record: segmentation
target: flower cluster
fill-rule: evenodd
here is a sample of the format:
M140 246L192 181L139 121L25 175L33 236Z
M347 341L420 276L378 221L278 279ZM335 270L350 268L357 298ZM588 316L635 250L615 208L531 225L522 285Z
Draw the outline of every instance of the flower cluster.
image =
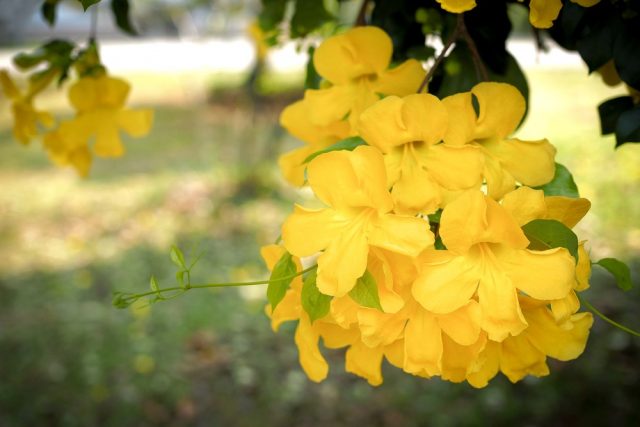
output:
M529 5L529 19L532 26L539 28L548 28L552 27L553 23L558 16L563 5L561 0L530 0ZM476 0L437 0L443 9L452 13L460 13L468 11L476 7ZM569 0L583 7L590 7L598 4L601 0ZM518 0L520 3L524 0Z
M481 388L500 371L514 382L528 375L548 375L547 357L565 361L578 357L583 352L592 322L591 313L580 313L576 293L588 287L591 261L571 230L590 208L589 200L548 194L537 188L554 179L556 151L547 140L525 141L510 137L525 113L525 99L512 85L488 82L441 100L431 94L416 94L423 73L413 61L388 70L392 42L379 28L361 27L328 39L318 49L313 62L327 84L285 109L280 122L308 145L283 156L280 162L286 177L295 184L308 184L325 208L313 209L297 205L282 227L282 244L263 247L262 255L274 275L290 275L317 263L317 268L293 279L287 289L272 293L267 311L275 331L284 321L298 321L295 337L301 365L310 379L319 382L328 375L328 365L319 348L320 338L328 349L346 347L346 370L364 378L372 385L382 384L382 359L410 374L467 383ZM361 138L360 143L348 148L336 141L353 136Z
M153 119L153 112L147 109L133 110L124 107L130 88L126 81L109 76L103 72L79 78L69 89L69 100L76 113L73 119L60 121L57 126L53 115L45 111L37 110L34 106L34 97L49 85L56 73L31 81L28 90L23 95L5 70L0 70L0 83L3 91L12 102L12 110L14 118L13 134L18 141L25 144L42 135L43 144L53 161L61 165L69 165L74 167L80 175L86 176L90 170L93 154L103 157L118 157L125 152L119 135L121 130L133 137L144 137L150 130ZM95 140L92 151L89 144ZM49 129L43 133L42 128Z

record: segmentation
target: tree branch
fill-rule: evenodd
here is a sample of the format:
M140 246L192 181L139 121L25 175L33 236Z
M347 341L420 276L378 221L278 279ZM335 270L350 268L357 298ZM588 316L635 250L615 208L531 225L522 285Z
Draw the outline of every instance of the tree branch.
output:
M460 36L461 28L464 27L463 16L462 14L458 14L457 17L456 25L453 32L449 38L445 43L441 52L436 58L434 63L430 69L429 69L417 91L417 93L422 93L425 89L428 93L428 85L430 80L438 67L447 55L449 50L459 37Z
M478 79L482 81L490 81L488 71L477 49L475 42L469 33L464 22L464 19L462 19L460 25L460 33L462 37L467 44L469 48L477 75ZM462 13L458 16L462 17Z

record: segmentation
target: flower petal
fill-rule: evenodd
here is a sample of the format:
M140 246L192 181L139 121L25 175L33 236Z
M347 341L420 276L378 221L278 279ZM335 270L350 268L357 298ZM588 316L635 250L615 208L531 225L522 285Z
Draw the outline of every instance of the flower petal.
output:
M352 151L333 151L320 155L310 162L307 168L307 174L309 183L317 197L325 203L335 208L358 207L372 207L385 213L392 209L393 203L391 196L386 188L387 180L385 167L382 154L375 148L367 146L361 146Z
M354 226L344 227L340 234L333 239L325 251L318 259L317 280L317 286L322 294L340 297L346 295L354 286L357 279L363 275L366 269L369 248L364 230L360 227Z
M476 122L477 118L473 108L471 92L465 92L449 96L443 99L442 102L448 112L450 123L455 123L455 125L449 125L443 139L446 144L460 146L472 141L475 135Z
M324 127L333 125L336 122L343 120L349 113L353 107L355 95L355 86L351 85L341 85L332 87L325 89L310 89L305 91L304 102L308 104L307 108L309 121L316 127Z
M502 167L507 171L519 182L531 187L543 185L552 180L555 172L555 160L556 148L545 139L537 141L523 141L516 139L496 141L490 144L484 144L483 147L491 153L494 157L498 159Z
M476 187L479 189L482 182L484 162L484 157L479 147L468 145L457 147L444 144L439 144L429 148L425 166L430 175L437 181L440 186L450 190L457 190L468 189Z
M526 102L524 98L517 88L509 84L494 82L484 82L474 86L471 90L472 94L477 98L479 106L479 113L475 135L475 139L483 139L493 137L500 139L504 138L510 134L516 129L523 117L526 109Z
M543 29L552 27L553 21L557 18L562 7L561 0L531 0L529 5L530 9L529 20L534 27Z
M438 258L436 263L429 265L423 260L428 260L428 256L420 257L423 261L420 272L412 287L412 294L422 307L432 312L444 314L454 312L467 304L476 291L479 280L479 272L475 264L465 256L457 256L449 251L428 251L435 254Z
M413 314L406 326L404 339L405 349L404 370L409 373L424 376L430 376L439 375L441 371L441 362L443 350L442 337L442 332L436 320L435 316L425 310L418 308Z
M453 13L460 13L468 11L472 9L476 6L476 0L437 0L441 5L442 8L447 11Z
M521 226L535 219L545 218L547 214L547 207L543 190L535 190L524 186L506 194L503 198L502 205L516 221Z
M593 322L593 318L591 313L580 313L572 315L569 321L572 326L569 330L559 326L550 311L544 306L526 313L530 326L527 331L527 336L530 340L539 350L553 358L564 361L572 360L578 357L584 351L591 326Z
M485 165L483 173L485 177L487 186L487 192L489 196L496 200L500 200L504 195L511 191L517 186L514 178L508 171L503 168L498 159L493 157L492 155L485 151Z
M345 367L346 371L366 379L371 386L379 386L383 381L381 370L381 366L383 353L383 348L370 348L361 342L356 342L348 348L345 357Z
M457 343L464 346L469 346L477 342L480 335L480 330L481 312L480 307L475 300L471 300L466 304L455 311L450 313L437 316L437 321L443 332Z
M550 196L545 198L545 202L547 207L547 213L546 218L558 220L571 229L584 217L591 207L591 204L589 200L584 198L573 198L558 196Z
M510 335L518 335L528 326L519 306L516 288L511 282L507 275L500 270L495 265L491 266L487 265L484 269L478 288L478 297L479 303L482 309L482 329L487 332L489 339L494 341L501 342Z
M494 252L499 261L501 268L509 277L513 285L533 298L540 300L554 300L566 297L572 288L575 278L575 263L573 258L565 248L556 248L544 251L520 250L507 249L503 247L502 250L495 250Z
M373 87L375 92L387 95L405 96L415 93L420 85L425 76L425 72L420 62L414 59L409 59L392 69L382 72L374 83Z
M285 221L282 227L282 233L283 243L287 250L296 256L301 257L313 255L319 251L328 247L330 243L336 239L349 223L343 218L333 209L311 210L295 204L294 211Z
M363 343L369 347L376 347L390 344L401 338L408 318L403 314L392 314L384 313L376 309L364 308L358 309L357 317Z
M309 379L315 382L322 382L327 376L329 368L326 361L320 352L318 346L319 335L313 329L306 313L300 319L295 335L295 342L298 348L299 354L299 362Z
M392 214L384 214L371 221L368 231L369 241L370 244L390 251L409 256L415 257L427 247L434 243L434 237L429 228L429 224L425 220L410 216L403 216Z
M140 110L119 110L116 119L117 126L133 137L142 137L148 134L152 126L154 114L152 109L142 109Z
M314 65L320 75L334 84L345 84L355 78L369 74L378 74L384 71L389 65L393 48L391 40L385 32L377 27L368 26L354 28L347 32L327 39L316 49L313 59Z
M538 377L544 376L549 374L549 370L546 362L545 354L540 351L535 347L531 343L525 336L526 334L512 337L505 340L502 344L502 349L500 357L500 369L508 378L513 384L528 375L532 375Z

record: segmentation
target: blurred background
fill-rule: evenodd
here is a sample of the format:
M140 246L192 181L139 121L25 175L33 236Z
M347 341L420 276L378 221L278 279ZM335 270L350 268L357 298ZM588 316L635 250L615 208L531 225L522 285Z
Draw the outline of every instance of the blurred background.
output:
M165 287L173 283L174 269L167 254L174 243L188 254L204 253L194 272L194 281L257 280L268 276L259 256L259 246L273 242L294 201L306 196L285 184L276 167L276 156L298 144L277 125L282 107L302 96L306 57L292 44L271 51L257 74L255 49L245 30L259 9L259 1L205 0L135 0L133 16L141 37L131 38L116 31L107 7L99 7L98 33L103 61L112 73L132 82L131 107L154 107L156 114L152 134L141 140L126 140L127 154L116 160L96 159L90 177L82 180L71 170L53 167L38 142L25 147L12 140L8 101L0 99L0 426L306 426L329 425L399 426L520 425L533 426L636 425L640 422L640 341L596 319L586 352L572 363L550 362L552 374L544 379L528 378L515 386L500 375L485 389L416 378L384 366L385 383L377 389L345 372L343 351L324 351L331 365L330 377L320 385L309 382L298 365L292 326L274 334L264 313L266 288L202 290L148 308L112 309L112 291L146 291L152 273ZM508 46L525 70L532 90L528 118L516 135L524 139L548 138L558 149L557 160L571 170L582 194L593 202L592 210L576 229L581 239L588 240L592 259L614 256L630 263L636 287L625 294L617 289L611 277L594 266L591 289L583 295L606 314L636 329L640 328L640 287L638 282L640 261L640 147L629 143L614 151L613 137L600 137L596 104L623 91L605 86L598 76L590 76L579 58L554 46L548 54L536 52L533 41L525 31ZM54 30L41 21L38 0L3 0L0 5L0 68L11 67L11 56L54 36L86 40L91 18L72 2L63 2ZM37 106L70 116L63 90L49 89ZM345 9L345 21L351 22L355 12Z

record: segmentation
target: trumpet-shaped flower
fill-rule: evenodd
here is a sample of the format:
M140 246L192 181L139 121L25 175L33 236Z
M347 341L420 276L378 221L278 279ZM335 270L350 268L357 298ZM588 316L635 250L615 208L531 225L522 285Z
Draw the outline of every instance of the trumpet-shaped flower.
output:
M69 100L77 112L74 122L75 130L83 140L87 141L95 136L95 143L93 150L97 156L114 157L121 156L125 151L119 135L120 129L133 137L141 137L146 135L152 126L153 112L147 109L131 110L124 107L130 88L129 84L123 80L104 75L97 77L84 77L69 88Z
M52 127L54 124L54 117L48 112L36 109L33 104L33 97L42 87L37 85L31 84L29 90L24 94L20 91L6 71L7 70L0 70L0 86L5 94L12 102L12 111L14 118L13 135L19 142L26 145L34 138L40 134L39 129L39 125L46 127Z
M370 245L410 256L416 256L434 241L427 222L418 218L392 214L393 202L386 186L387 180L383 158L377 148L362 146L352 151L334 151L319 156L309 163L308 180L317 197L329 207L324 209L312 210L296 205L294 213L289 216L282 227L284 245L290 253L299 257L308 256L324 250L318 259L317 286L322 293L334 296L343 296L352 289L356 281L365 272Z
M482 180L483 157L479 147L470 145L455 146L441 143L449 125L457 126L448 120L446 109L437 98L429 94L414 94L402 98L390 96L369 107L360 117L359 132L369 144L378 148L384 153L388 179L387 185L391 188L397 212L413 214L417 212L431 213L441 206L448 192L480 187Z
M92 161L92 156L86 141L82 136L81 132L78 132L75 121L71 120L61 122L58 128L44 135L43 144L53 161L62 166L70 165L74 167L80 176L87 176L91 167Z
M518 335L528 326L518 304L518 290L538 300L552 300L564 298L570 291L575 279L575 267L574 260L566 249L558 248L542 251L534 251L526 249L529 243L515 219L499 204L479 191L468 191L444 208L440 224L440 235L448 250L428 252L423 259L421 271L412 288L415 299L426 309L435 313L450 313L467 304L469 300L477 298L482 312L481 327L492 341L501 341L510 335Z
M527 375L540 376L548 375L549 371L545 358L549 357L562 361L572 360L578 357L584 350L593 319L591 313L580 313L572 315L568 321L562 324L558 323L545 303L520 295L520 304L529 327L519 335L507 338L501 342L489 341L479 355L475 364L467 375L468 382L475 387L483 387L500 371L515 383Z
M416 92L424 76L424 70L418 61L411 59L392 69L388 69L392 54L392 41L384 31L376 27L356 27L342 34L327 39L316 49L313 60L316 71L332 86L323 89L305 91L305 99L309 104L309 118L316 126L326 126L348 117L352 134L355 129L358 117L363 110L377 101L380 94L404 96Z
M516 181L528 186L541 186L552 179L555 171L555 148L545 139L537 141L525 141L517 139L506 139L517 127L523 117L526 106L524 98L515 87L505 83L485 82L477 85L469 92L456 94L443 99L443 103L449 112L449 121L457 124L448 128L443 140L448 144L462 146L469 144L480 147L484 156L484 169L483 173L487 186L488 194L497 200L516 187ZM476 97L479 107L479 115L475 113L471 97Z
M315 152L319 151L348 136L350 131L349 122L339 120L325 126L314 125L310 118L309 103L304 100L300 100L286 107L280 115L280 124L292 135L306 143L306 145L281 155L278 162L285 178L293 185L302 186L304 182L305 159Z

